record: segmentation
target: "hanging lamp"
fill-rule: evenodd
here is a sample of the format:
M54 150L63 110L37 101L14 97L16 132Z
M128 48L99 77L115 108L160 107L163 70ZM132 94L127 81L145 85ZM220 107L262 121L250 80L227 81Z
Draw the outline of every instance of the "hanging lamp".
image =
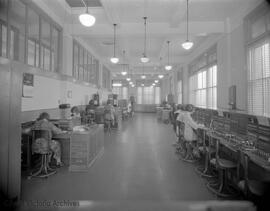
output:
M149 59L146 55L146 23L147 17L143 17L144 21L144 30L145 28L144 33L144 52L142 58L141 56L141 61L142 63L146 63L149 62Z
M126 63L125 65L124 61L125 63L125 50L123 50L123 68L121 73L124 77L127 73L127 72L125 68Z
M166 66L165 67L166 70L168 71L172 69L172 67L169 62L169 47L170 41L167 41L168 47L168 62Z
M187 0L187 21L186 25L187 29L187 38L185 42L183 44L182 42L182 47L186 50L188 50L192 48L193 46L193 42L189 41L189 36L188 38L189 34L189 30L188 32L189 28L188 26L189 16L189 0Z
M117 24L113 24L114 28L114 52L113 57L109 60L111 60L111 62L115 64L119 62L119 57L118 59L115 55L116 45L116 28Z
M95 24L95 20L96 20L94 16L89 14L88 9L88 7L84 1L85 0L81 0L86 8L86 12L82 14L79 15L79 19L80 23L84 26L89 27L93 26Z
M143 75L140 77L143 79L147 78L146 77L144 73L144 64L143 66Z

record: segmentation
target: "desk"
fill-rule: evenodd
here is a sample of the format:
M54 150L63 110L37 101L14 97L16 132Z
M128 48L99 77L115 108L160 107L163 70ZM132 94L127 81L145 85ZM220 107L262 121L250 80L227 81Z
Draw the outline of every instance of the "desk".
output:
M69 166L69 171L87 171L88 169L103 152L104 148L104 130L103 125L92 125L88 131L80 132L75 131L56 135L52 138L60 141L62 146L62 158L64 163Z

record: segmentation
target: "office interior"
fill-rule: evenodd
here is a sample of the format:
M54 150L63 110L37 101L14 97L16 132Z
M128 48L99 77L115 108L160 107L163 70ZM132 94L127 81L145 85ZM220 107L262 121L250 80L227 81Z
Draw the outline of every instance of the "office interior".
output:
M197 210L269 210L267 199L270 189L270 5L266 0L63 0L0 0L0 170L1 201L3 206L25 210L44 209L44 204L35 205L22 202L52 200L76 200L79 204L72 209L86 208L100 210L133 208L134 210L151 209L193 210L195 205ZM42 120L49 124L48 134L44 136L43 129L37 122ZM70 204L48 208L66 209ZM60 153L58 157L55 146L59 147Z

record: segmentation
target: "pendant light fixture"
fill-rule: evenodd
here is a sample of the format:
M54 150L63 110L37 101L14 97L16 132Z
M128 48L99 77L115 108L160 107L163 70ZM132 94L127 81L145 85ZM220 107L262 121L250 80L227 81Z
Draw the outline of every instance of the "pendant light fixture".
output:
M144 73L144 64L143 66L143 75L140 77L143 79L147 78L146 77Z
M88 11L88 7L84 1L85 0L81 0L86 8L86 12L82 14L79 15L79 19L80 23L84 26L89 27L93 26L95 24L95 20L96 20L94 16L90 15Z
M160 78L161 80L164 76L161 74L157 76Z
M124 76L127 75L126 67L125 60L125 50L123 50L123 61L122 70L121 74Z
M189 30L188 32L189 28L188 26L189 16L189 0L187 0L187 24L186 22L187 30L187 38L185 42L183 44L182 42L182 47L186 50L188 50L192 48L193 46L193 42L189 41L189 36L188 38L189 34Z
M168 62L166 66L165 67L166 70L168 71L172 69L172 67L169 62L169 47L170 41L167 41L168 47Z
M143 17L144 21L144 30L145 28L144 35L144 50L143 57L141 57L141 61L142 63L146 63L149 62L149 59L146 55L146 23L147 17Z
M128 73L128 77L126 79L127 81L131 81L129 70L129 66L127 67Z
M113 24L114 28L114 52L113 57L109 60L111 60L111 62L115 64L119 62L119 57L118 59L115 55L116 45L116 28L117 24Z

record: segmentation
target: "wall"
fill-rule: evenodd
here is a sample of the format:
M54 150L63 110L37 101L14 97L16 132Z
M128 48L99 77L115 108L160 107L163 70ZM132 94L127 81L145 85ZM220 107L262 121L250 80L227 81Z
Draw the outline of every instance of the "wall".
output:
M247 74L245 54L244 37L244 32L243 21L241 21L238 26L233 29L232 31L210 37L206 41L206 42L194 50L189 57L189 59L183 67L184 68L183 75L183 103L189 103L189 85L188 64L193 60L211 47L215 44L217 44L217 60L218 72L217 85L218 83L217 92L217 104L218 108L223 109L229 109L228 100L228 91L230 86L236 85L237 89L237 109L246 110L247 108L247 91L246 86ZM230 24L228 21L225 25Z
M83 82L72 80L73 51L73 39L75 39L81 44L96 58L100 60L99 56L92 51L91 47L87 45L84 41L76 37L72 37L69 29L65 28L63 25L51 12L42 2L38 1L37 5L42 7L53 19L63 27L63 41L62 62L61 66L63 67L60 74L53 74L49 75L37 69L29 67L31 73L35 75L34 80L34 92L32 98L22 98L21 114L22 122L30 121L36 119L39 113L45 111L49 113L52 118L59 118L60 116L58 106L62 103L68 103L72 106L77 105L83 105L88 104L89 100L91 99L93 94L99 93L100 97L100 103L107 101L108 96L111 92L107 89L97 88L94 86L87 84ZM98 87L102 87L102 62L100 62L99 81Z

